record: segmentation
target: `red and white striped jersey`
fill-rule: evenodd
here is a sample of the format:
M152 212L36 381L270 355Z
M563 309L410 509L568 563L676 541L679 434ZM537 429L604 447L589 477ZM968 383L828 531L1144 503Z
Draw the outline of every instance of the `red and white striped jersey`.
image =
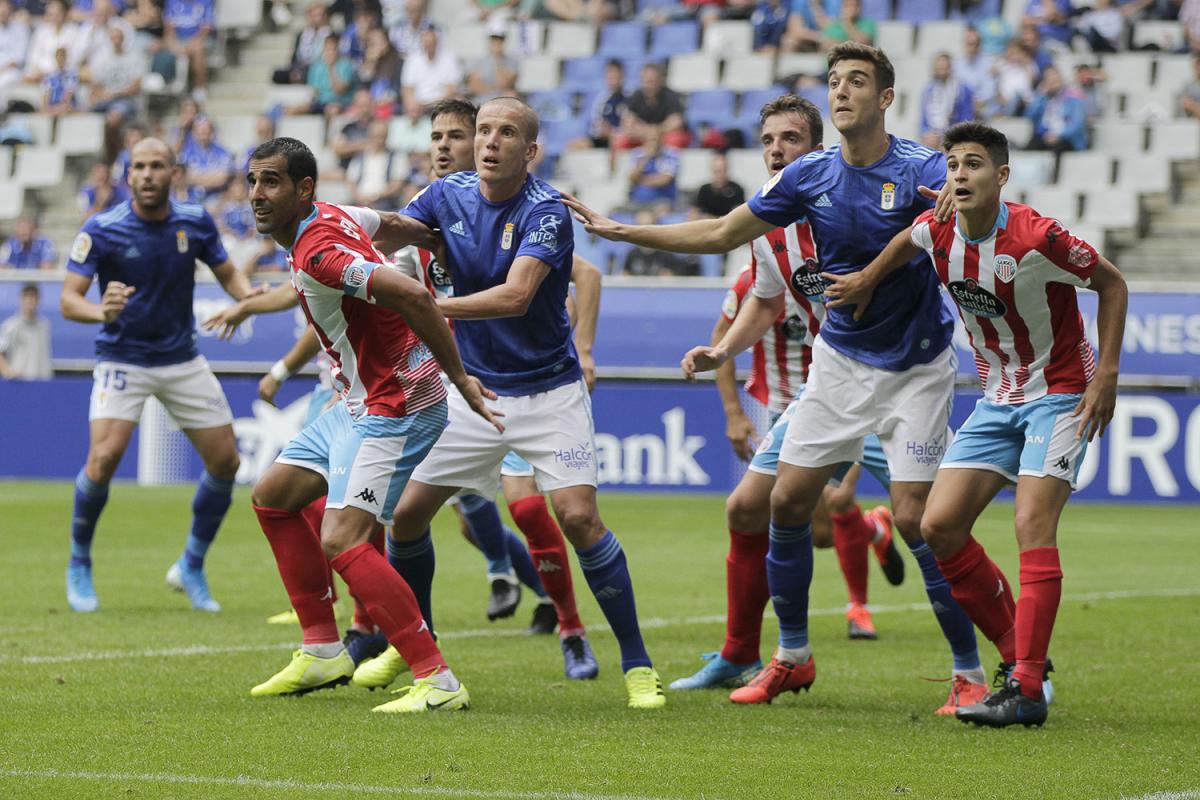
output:
M409 416L440 401L446 396L437 362L400 313L375 305L370 289L376 269L392 269L371 241L380 220L372 210L319 202L301 224L288 255L292 282L305 314L332 363L331 373L334 387L341 394L353 418L366 414L391 417Z
M1028 206L1004 202L993 231L982 240L967 241L954 221L936 223L930 210L918 217L912 228L911 242L930 253L939 278L957 305L974 352L983 391L989 401L999 404L1021 404L1049 394L1082 393L1094 375L1094 353L1085 336L1075 288L1088 286L1099 258L1093 246L1069 233L1057 220L1042 216Z
M796 329L793 320L799 319L793 308L794 302L789 296L788 306L778 317L760 341L753 346L751 373L745 385L746 392L774 412L783 413L804 382L810 358L809 347L793 339L790 334ZM748 265L739 272L734 284L727 293L721 311L723 318L732 324L754 284L754 270Z

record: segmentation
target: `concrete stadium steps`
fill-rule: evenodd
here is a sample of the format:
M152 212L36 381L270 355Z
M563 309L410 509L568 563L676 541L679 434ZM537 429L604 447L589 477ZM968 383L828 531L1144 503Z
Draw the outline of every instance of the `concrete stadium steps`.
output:
M1173 201L1165 197L1155 198L1146 204L1149 220L1142 237L1117 237L1113 261L1129 279L1195 280L1200 273L1200 249L1196 245L1196 210L1200 205L1200 164L1193 162L1175 168L1179 177L1180 191Z
M290 30L274 33L257 33L251 42L242 44L238 51L235 63L227 64L211 81L206 111L219 120L223 116L259 114L265 110L265 99L267 90L271 85L271 76L274 70L286 67L289 63L295 34Z

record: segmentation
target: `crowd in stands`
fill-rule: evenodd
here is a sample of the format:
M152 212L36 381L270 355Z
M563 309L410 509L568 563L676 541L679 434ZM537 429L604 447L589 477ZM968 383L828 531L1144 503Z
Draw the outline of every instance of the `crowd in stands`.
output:
M875 43L893 0L473 0L462 22L487 26L486 47L474 54L452 52L445 32L430 17L430 0L314 0L302 9L304 24L295 35L290 60L267 75L274 84L309 86L311 101L272 109L257 121L256 142L273 135L281 120L291 115L320 115L328 141L309 143L332 154L333 164L322 165L322 180L346 180L350 202L400 207L428 182L429 109L439 100L460 94L477 101L517 92L521 67L513 40L528 19L643 25L642 41L623 56L601 52L589 60L593 70L559 91L527 94L544 119L541 174L554 179L557 159L574 150L605 150L628 191L614 211L646 222L722 215L755 190L731 179L725 150L755 147L757 106L771 94L792 90L826 110L824 75L815 69L781 77L777 86L742 93L736 120L730 91L681 93L670 87L666 62L646 50L650 26L679 26L697 48L701 29L726 20L743 20L753 31L752 49L763 54L815 53L846 40ZM79 109L103 113L107 124L104 150L78 197L81 214L94 214L126 199L125 176L129 149L142 135L160 135L176 148L182 173L176 196L206 205L218 220L232 252L258 269L283 269L282 254L254 233L241 180L249 152L232 152L221 140L220 123L206 115L207 55L214 39L214 0L79 0L69 8L60 0L0 0L0 101L8 85L37 85L42 91L41 112L55 118ZM1109 100L1098 54L1129 50L1134 21L1178 18L1185 31L1182 51L1200 52L1200 0L1095 0L1086 9L1076 0L1030 0L1015 27L1000 17L997 0L950 0L949 13L968 22L963 41L929 56L927 81L905 77L913 101L919 104L919 139L936 148L945 129L962 120L1026 117L1033 128L1027 147L1060 153L1088 148L1090 125L1105 114ZM628 250L610 269L637 274L697 274L699 260ZM145 96L176 81L176 70L187 70L189 88L168 125L147 115ZM690 147L712 151L712 179L694 192L679 189L680 153ZM26 220L3 253L7 265L42 267L31 220ZM1200 62L1196 60L1194 78L1179 99L1178 113L1200 118ZM268 24L285 24L291 13L284 0L269 0ZM564 62L564 86L572 63Z

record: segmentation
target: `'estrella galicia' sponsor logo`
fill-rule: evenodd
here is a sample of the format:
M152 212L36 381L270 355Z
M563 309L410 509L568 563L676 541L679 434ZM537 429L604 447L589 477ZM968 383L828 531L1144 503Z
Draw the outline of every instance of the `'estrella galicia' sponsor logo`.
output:
M428 266L427 271L431 283L434 287L441 288L452 286L452 281L449 272L436 260L432 260Z
M529 233L526 240L530 244L539 244L553 251L557 246L558 229L562 222L561 216L549 214L541 217L538 223L538 229Z
M994 257L993 264L994 273L998 279L1006 283L1012 281L1017 268L1017 264L1016 260L1013 256L1005 254L1001 254Z
M922 442L909 440L906 444L906 454L911 457L918 463L924 465L932 465L940 463L945 451L945 445L939 441Z
M995 318L1003 316L1006 312L1007 308L1003 301L995 295L982 288L972 278L962 281L955 281L948 284L947 289L957 304L965 311L971 314L988 318Z
M573 447L555 450L555 461L569 469L581 470L590 468L593 462L593 453L590 443L583 442Z
M809 298L818 298L823 296L826 287L824 279L820 275L820 268L818 262L812 258L806 258L802 266L793 271L791 277L791 283L794 290L798 293Z

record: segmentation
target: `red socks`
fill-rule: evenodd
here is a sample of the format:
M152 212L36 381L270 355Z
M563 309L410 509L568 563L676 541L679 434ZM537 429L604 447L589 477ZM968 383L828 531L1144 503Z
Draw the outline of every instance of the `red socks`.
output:
M584 626L578 615L575 599L569 559L563 534L550 514L544 496L532 495L507 505L514 521L527 540L530 553L543 586L554 604L558 617L561 637L584 634Z
M446 664L424 621L411 589L369 541L344 552L332 560L331 565L344 579L352 594L366 606L371 618L380 628L411 668L415 678L422 678L445 669Z
M1020 594L1016 606L1016 666L1012 677L1020 683L1022 693L1033 699L1041 699L1045 661L1061 595L1062 577L1058 547L1040 547L1020 553Z
M945 560L938 559L938 565L951 588L953 596L984 635L997 646L1003 661L1012 662L1017 659L1014 634L1015 606L1009 585L1003 574L973 537L968 537L968 541L956 554Z
M301 509L299 513L312 530L319 545L321 531L326 504L326 496L322 496ZM332 602L336 603L338 596L336 587L332 579L333 570L327 567L330 588L332 592Z
M298 615L305 644L339 643L340 639L333 608L332 586L329 576L329 569L318 537L314 537L312 529L301 515L280 510L254 506L260 525L273 551L282 580L291 602Z
M770 593L767 582L766 561L769 544L767 532L756 533L735 531L730 529L730 549L727 559L727 633L721 656L728 661L739 664L752 663L759 659L762 619Z
M361 632L369 634L374 632L376 627L365 605L356 597L351 596L354 601L353 627ZM384 533L383 525L377 525L370 542L381 555L385 554Z
M850 604L867 605L868 569L868 551L876 532L874 524L863 515L859 506L854 505L850 511L830 515L833 528L833 542L847 586Z

